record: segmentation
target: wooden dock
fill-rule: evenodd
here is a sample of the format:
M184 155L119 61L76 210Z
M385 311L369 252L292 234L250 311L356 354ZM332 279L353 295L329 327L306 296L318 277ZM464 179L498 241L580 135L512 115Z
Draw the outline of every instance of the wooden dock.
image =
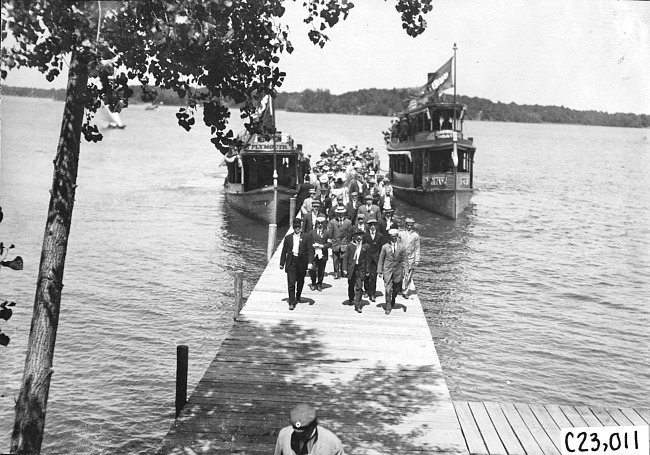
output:
M275 253L246 303L231 331L163 442L160 454L202 453L221 454L272 454L278 431L288 424L288 412L296 403L311 403L318 409L319 424L333 431L342 440L347 454L379 454L468 453L418 295L413 295L407 300L399 296L392 314L385 316L383 308L383 282L379 279L378 288L382 295L374 303L364 298L363 314L356 313L353 306L344 304L347 299L347 279L334 280L331 274L326 275L322 292L309 290L307 278L302 302L292 312L288 308L286 274L279 267L279 252ZM332 271L331 258L328 262L328 272Z
M650 409L589 407L585 406L567 406L532 404L521 404L486 402L465 402L455 401L454 404L470 454L477 455L559 455L561 451L560 428L585 427L620 426L650 425Z
M285 272L279 269L279 256L276 252L246 303L232 329L164 440L157 454L271 454L280 428L289 425L288 412L296 403L311 403L318 409L319 423L339 436L348 455L467 454L540 454L559 455L560 428L582 426L647 425L650 420L648 409L614 409L545 405L470 402L452 402L444 380L441 367L419 299L413 294L408 300L398 297L396 307L390 315L383 314L383 296L373 303L364 298L363 314L358 314L347 302L347 279L336 280L328 273L322 292L309 290L307 277L302 303L292 311L288 309ZM378 291L383 291L383 283L379 280ZM327 271L333 271L330 258Z

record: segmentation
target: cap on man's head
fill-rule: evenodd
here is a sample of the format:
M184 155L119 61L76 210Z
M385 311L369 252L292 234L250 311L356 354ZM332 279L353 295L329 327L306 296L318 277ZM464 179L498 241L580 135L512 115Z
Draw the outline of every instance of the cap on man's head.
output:
M290 419L292 426L296 429L300 429L308 426L316 420L317 414L315 408L307 404L297 404L290 412Z
M414 219L410 218L407 218L405 221L406 224L413 224L415 223Z
M360 230L356 230L358 231L355 231L353 235L355 237L359 237L357 236L363 237L365 234L365 232Z
M358 196L358 192L355 191L351 193L351 196Z
M388 231L389 235L398 235L399 233L398 229L393 228Z
M313 200L312 203L312 207L316 206L320 206L321 205L320 201L316 200Z
M366 222L369 224L377 223L377 219L373 217L369 217L368 221Z
M386 208L385 210L384 208L384 213L391 213L391 215L394 211L394 209L390 208Z
M369 194L367 195L366 195L364 199L367 201L371 200L370 201L374 200L373 199L373 196Z
M292 223L293 227L297 227L301 226L302 222L300 218L294 218Z
M365 215L362 213L357 215L357 220L364 220L365 222Z
M326 174L323 174L319 179L320 182L322 183L326 183L328 182L328 178Z
M320 214L319 214L316 219L317 222L325 222L327 219L324 215Z

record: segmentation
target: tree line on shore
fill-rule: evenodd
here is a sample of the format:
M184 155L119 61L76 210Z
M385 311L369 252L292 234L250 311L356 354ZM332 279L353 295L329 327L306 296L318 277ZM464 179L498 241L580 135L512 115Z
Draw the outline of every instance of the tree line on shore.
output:
M495 102L482 98L457 95L457 101L467 105L469 119L479 121L496 121L526 123L549 123L644 128L650 127L650 115L627 113L608 113L594 110L582 111L570 109L563 106L520 105L513 103ZM275 109L293 112L316 113L333 113L351 115L394 116L406 108L406 100L409 95L409 89L367 89L336 95L331 94L328 90L305 90L301 92L279 92L275 101ZM7 95L46 98L63 101L65 97L65 89L46 89L2 86L2 94ZM170 90L158 90L156 102L166 105L179 106L183 104L176 93ZM134 96L128 101L135 104L144 103L141 98L142 92L141 87L133 86ZM446 101L452 101L452 95L446 95Z

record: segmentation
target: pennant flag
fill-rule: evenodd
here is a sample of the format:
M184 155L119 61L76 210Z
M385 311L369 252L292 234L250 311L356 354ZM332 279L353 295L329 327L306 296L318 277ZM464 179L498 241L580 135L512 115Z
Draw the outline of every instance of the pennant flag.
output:
M254 116L255 119L259 119L266 128L271 130L274 129L274 122L273 115L272 100L270 95L266 95L260 100L260 104Z
M428 74L427 84L422 87L423 94L435 94L453 87L452 67L453 57L440 68L436 72Z

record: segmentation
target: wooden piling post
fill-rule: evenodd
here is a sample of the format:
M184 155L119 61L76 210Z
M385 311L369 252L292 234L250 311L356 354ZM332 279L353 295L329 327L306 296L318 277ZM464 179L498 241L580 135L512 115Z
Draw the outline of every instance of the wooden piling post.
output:
M234 320L236 321L239 314L243 306L243 291L242 293L243 285L243 271L235 271L234 290Z
M275 245L275 241L277 229L277 224L269 224L268 236L267 255L267 262L269 262L272 258Z
M175 416L177 419L181 411L187 402L187 388L188 366L188 346L184 345L178 345L177 350L176 384L175 411Z
M292 224L296 214L296 208L297 198L295 197L291 197L290 200L289 222L289 226L292 226Z

